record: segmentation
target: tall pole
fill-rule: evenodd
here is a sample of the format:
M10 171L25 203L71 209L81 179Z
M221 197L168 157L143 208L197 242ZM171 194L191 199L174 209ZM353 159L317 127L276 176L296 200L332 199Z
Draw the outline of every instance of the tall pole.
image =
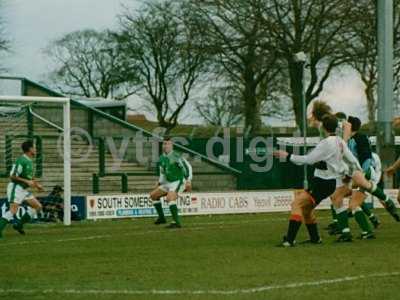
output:
M305 70L306 62L307 58L305 53L304 52L300 52L295 54L294 58L297 63L301 66L301 72L302 76L301 85L301 97L302 113L303 145L303 153L306 154L307 152L307 107L305 93L305 75ZM303 186L304 189L308 189L308 182L307 165L304 165L303 168L304 177Z
M392 130L393 108L393 0L377 0L377 7L378 39L378 119L377 148L378 152L382 158L383 165L388 165L394 158L394 138Z
M305 74L304 70L305 68L305 62L303 62L302 65L302 99L303 119L303 138L304 156L307 152L307 107L305 94L305 90L304 86L305 82L304 76ZM304 189L308 189L308 179L307 166L306 164L303 166L304 170L304 180L303 187Z
M71 150L70 127L70 102L68 98L68 102L64 103L63 110L64 126L64 140L63 138L64 146L64 205L64 225L71 225Z

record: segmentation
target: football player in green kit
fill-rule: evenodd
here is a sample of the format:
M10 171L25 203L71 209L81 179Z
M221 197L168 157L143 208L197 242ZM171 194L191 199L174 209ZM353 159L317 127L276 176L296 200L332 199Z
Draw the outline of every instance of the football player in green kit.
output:
M167 136L163 141L163 152L159 160L160 177L156 188L150 193L150 197L157 212L158 217L154 224L158 225L167 223L165 218L160 198L165 196L172 216L173 222L166 228L180 228L181 224L176 201L178 197L178 193L185 191L191 191L192 169L190 165L181 155L181 154L173 150L173 143Z
M32 215L25 213L20 220L14 218L20 205L25 202L35 210L40 212L42 206L29 190L29 188L34 188L39 191L43 191L43 187L34 179L33 172L33 162L32 160L36 153L36 150L32 141L25 141L21 146L24 154L17 159L14 164L10 173L10 182L7 187L7 198L10 208L0 219L0 237L2 236L2 232L9 222L13 223L13 228L22 234L24 234L23 225L31 220Z

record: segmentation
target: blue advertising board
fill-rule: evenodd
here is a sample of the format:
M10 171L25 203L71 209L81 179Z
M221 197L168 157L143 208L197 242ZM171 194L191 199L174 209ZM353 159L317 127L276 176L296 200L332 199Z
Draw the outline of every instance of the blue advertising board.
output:
M86 197L82 196L75 196L71 197L71 219L74 220L82 220L86 218ZM8 209L8 203L6 198L0 198L0 216L2 216ZM21 217L26 211L27 210L27 206L28 205L25 204L21 205L17 214L17 218ZM39 201L45 197L38 197Z

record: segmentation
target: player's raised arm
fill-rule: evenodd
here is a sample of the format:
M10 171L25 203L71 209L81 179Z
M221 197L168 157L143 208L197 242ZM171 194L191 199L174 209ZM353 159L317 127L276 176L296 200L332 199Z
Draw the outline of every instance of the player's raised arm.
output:
M329 154L329 146L326 142L321 142L309 153L305 155L297 155L291 154L285 151L275 151L274 154L275 157L286 158L293 163L297 165L305 165L303 164L311 165L324 160Z
M343 137L342 137L345 142L347 143L348 141L351 137L351 124L349 122L345 121L344 120L342 124L343 128Z
M303 164L311 165L324 160L329 154L330 150L327 143L321 142L323 143L318 144L311 152L305 155L296 155L292 154L288 156L289 160L295 164L298 165L305 165Z

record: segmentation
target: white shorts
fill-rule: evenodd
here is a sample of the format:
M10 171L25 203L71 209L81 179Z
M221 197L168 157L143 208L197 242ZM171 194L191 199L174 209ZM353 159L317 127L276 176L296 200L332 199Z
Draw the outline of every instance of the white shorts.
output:
M372 166L370 169L370 173L371 173L369 181L370 181L376 185L380 182L382 173L378 171L378 173ZM350 176L348 175L344 176L346 177L337 178L336 185L337 188L344 186L347 186L352 187L352 183L351 179L346 181ZM365 189L360 188L360 190L365 191Z
M177 193L183 192L185 189L185 185L186 181L184 180L177 181L161 183L161 184L158 188L166 192L174 191Z
M21 186L12 182L10 182L7 187L7 194L8 202L11 203L15 203L20 204L26 200L30 200L30 199L34 198L33 194L29 191L25 189Z

